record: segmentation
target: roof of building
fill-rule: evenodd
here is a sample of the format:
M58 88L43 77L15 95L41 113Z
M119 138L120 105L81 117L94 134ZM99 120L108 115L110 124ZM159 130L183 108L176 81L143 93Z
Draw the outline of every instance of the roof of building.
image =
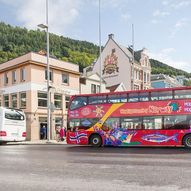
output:
M37 52L39 53L33 52L29 52L27 53L22 55L8 61L0 64L0 71L2 72L6 70L8 70L16 66L17 65L23 65L27 63L32 63L34 64L46 66L47 64L47 57L43 55L43 52ZM79 75L79 65L72 63L64 61L50 57L49 60L50 67L55 67L55 68L70 72L74 73Z
M107 89L111 92L115 92L115 90L121 85L119 84L115 84L117 85L110 86L105 89Z
M142 50L134 51L134 55L135 61L138 61L136 62L140 63L141 56L141 52L143 52L143 48ZM131 52L132 55L133 53L133 49L130 47L126 48Z

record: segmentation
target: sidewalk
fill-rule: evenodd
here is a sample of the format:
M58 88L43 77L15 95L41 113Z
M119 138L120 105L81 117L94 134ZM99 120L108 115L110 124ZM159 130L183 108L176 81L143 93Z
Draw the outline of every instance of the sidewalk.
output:
M9 142L6 144L12 144L27 145L55 145L55 144L59 145L63 144L67 144L66 141L66 140L58 142L59 141L53 140L49 140L51 141L45 140L37 140L33 141L29 141L15 142Z

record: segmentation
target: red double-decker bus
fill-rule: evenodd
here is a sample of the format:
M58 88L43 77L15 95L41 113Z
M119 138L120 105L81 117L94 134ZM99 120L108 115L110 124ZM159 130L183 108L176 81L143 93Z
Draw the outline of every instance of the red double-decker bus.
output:
M139 145L142 146L179 146L183 145L188 148L191 148L191 87L181 87L179 88L173 88L157 89L133 91L95 94L81 95L72 96L68 112L67 139L67 144L74 144L98 146L106 145L121 146Z

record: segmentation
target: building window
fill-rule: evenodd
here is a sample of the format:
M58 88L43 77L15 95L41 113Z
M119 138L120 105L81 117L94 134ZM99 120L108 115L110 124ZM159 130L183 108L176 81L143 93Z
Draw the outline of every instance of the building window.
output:
M38 106L41 107L47 107L47 93L38 92Z
M20 108L26 108L26 92L21 92L20 95Z
M4 95L4 107L9 107L9 95Z
M150 82L150 75L151 74L147 73L147 82Z
M145 71L144 74L144 83L148 82L147 81L146 76L147 78Z
M134 90L139 90L139 85L134 85Z
M100 85L97 85L97 93L100 93Z
M49 80L52 81L53 81L53 71L50 70L49 73ZM45 80L48 80L47 69L45 71Z
M67 84L69 84L69 75L64 73L62 75L62 83Z
M63 126L63 122L62 117L55 117L55 127L57 128L61 128Z
M96 85L95 84L91 84L91 93L96 93Z
M8 73L5 73L4 76L4 83L5 85L8 84Z
M16 108L17 108L17 94L12 94L11 97L11 107Z
M54 94L54 104L57 109L61 109L62 107L62 94Z
M65 96L65 106L66 110L69 108L70 96Z
M12 71L12 83L16 83L16 71Z
M20 71L20 77L21 81L25 81L26 79L26 72L25 68L22 68Z

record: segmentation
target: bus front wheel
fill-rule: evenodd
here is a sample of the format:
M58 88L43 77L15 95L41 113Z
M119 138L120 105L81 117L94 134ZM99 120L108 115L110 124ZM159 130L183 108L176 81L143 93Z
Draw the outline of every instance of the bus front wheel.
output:
M97 134L93 134L90 138L90 142L89 140L90 145L94 146L95 147L100 147L102 144L102 140L101 136Z
M186 135L183 139L183 145L187 148L191 148L191 134Z

